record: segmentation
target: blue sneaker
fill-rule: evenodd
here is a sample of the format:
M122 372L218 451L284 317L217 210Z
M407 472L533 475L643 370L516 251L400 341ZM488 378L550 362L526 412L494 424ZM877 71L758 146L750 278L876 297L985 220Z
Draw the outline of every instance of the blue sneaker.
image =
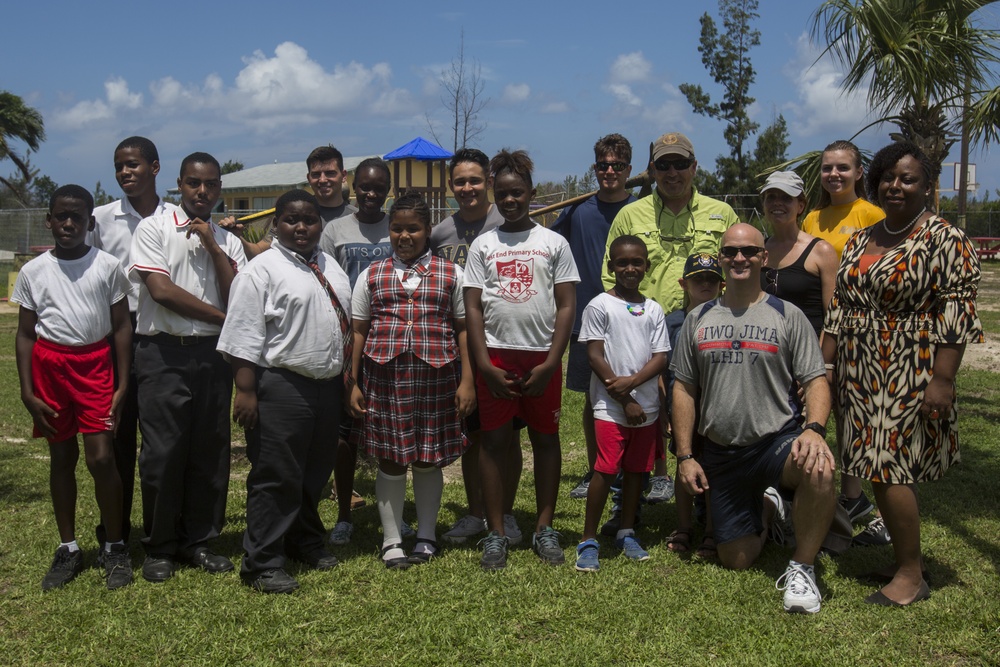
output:
M575 569L580 572L595 572L600 569L599 556L599 546L597 541L593 539L589 539L577 545L577 557Z
M643 549L637 540L633 535L628 535L623 538L616 541L616 546L623 550L623 555L627 558L639 562L644 561L649 559L649 553Z

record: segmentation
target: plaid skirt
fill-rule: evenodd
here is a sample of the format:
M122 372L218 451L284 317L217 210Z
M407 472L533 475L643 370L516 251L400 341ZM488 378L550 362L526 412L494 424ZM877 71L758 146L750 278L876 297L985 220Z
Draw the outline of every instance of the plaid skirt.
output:
M365 355L362 360L363 368L360 386L366 401L367 412L361 421L362 427L353 431L352 438L371 456L404 465L420 462L443 467L460 457L468 446L454 402L460 376L459 364L454 362L440 368L434 368L407 351L386 364L379 364Z

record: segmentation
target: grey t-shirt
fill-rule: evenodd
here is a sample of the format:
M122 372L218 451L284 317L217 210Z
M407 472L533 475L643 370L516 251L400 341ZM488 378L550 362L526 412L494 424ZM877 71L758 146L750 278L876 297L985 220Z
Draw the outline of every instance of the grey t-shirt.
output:
M373 223L361 223L353 213L344 216L325 226L320 241L320 248L325 252L335 257L350 279L352 291L360 273L372 263L392 256L392 250L389 238L389 215L385 213L380 221Z
M501 225L504 221L496 206L491 204L486 216L478 220L468 222L463 219L459 212L445 219L431 230L430 245L431 250L434 255L451 261L464 268L466 264L469 247L476 237Z
M767 294L765 299L742 311L736 312L713 301L698 307L688 314L682 327L670 367L677 379L700 388L699 432L717 443L727 446L749 445L777 432L794 417L790 396L793 379L803 383L826 373L817 338L806 316L793 304Z

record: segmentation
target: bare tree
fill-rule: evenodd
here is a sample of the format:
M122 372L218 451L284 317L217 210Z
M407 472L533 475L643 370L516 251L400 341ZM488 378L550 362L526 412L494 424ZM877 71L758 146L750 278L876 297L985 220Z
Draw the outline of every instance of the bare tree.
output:
M487 123L480 119L480 115L490 102L490 98L484 96L485 82L482 76L480 62L474 59L467 60L464 49L464 28L461 33L459 54L451 63L449 68L441 72L440 84L443 90L441 102L448 111L451 122L452 138L452 150L456 151L477 139L486 129ZM425 119L432 136L438 144L443 143L437 134L429 114L425 113Z

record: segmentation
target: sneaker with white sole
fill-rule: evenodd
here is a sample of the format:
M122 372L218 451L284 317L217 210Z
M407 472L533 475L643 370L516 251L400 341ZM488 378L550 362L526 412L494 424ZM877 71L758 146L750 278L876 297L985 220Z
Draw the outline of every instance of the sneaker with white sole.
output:
M865 529L853 538L852 543L855 546L882 546L891 544L891 537L886 527L882 517L878 516L868 523Z
M589 539L580 543L577 547L577 557L575 569L580 572L596 572L600 570L599 555L599 543L594 539Z
M768 487L763 494L765 498L775 505L776 510L769 527L769 538L780 546L795 547L795 538L790 505L774 487Z
M852 523L855 523L867 516L875 509L873 505L864 493L855 498L848 498L845 494L841 494L838 498L838 502L847 512Z
M504 514L503 519L504 531L510 545L516 545L520 544L523 538L522 532L519 527L514 516L510 514Z
M667 502L673 498L675 494L675 484L673 479L668 475L663 476L655 476L651 478L651 487L649 492L646 496L647 503L652 504Z
M334 527L331 531L329 537L329 543L338 546L344 546L349 544L352 536L353 528L352 522L340 521Z
M442 534L442 539L447 542L454 544L463 544L470 538L478 536L486 531L487 527L485 519L469 515L465 515L456 521L448 531Z
M552 565L559 565L565 563L565 556L562 548L559 542L560 533L547 526L543 526L537 533L533 534L532 541L532 548L538 556L544 563Z
M594 473L593 470L589 470L580 481L570 492L570 498L577 499L583 499L587 498L590 483Z
M649 559L649 553L643 549L634 535L627 535L620 540L616 540L616 546L623 551L623 554L627 559L639 562L645 561Z
M816 582L813 568L796 562L790 561L785 573L775 582L776 589L784 591L784 610L793 613L816 613L820 611L822 598Z

